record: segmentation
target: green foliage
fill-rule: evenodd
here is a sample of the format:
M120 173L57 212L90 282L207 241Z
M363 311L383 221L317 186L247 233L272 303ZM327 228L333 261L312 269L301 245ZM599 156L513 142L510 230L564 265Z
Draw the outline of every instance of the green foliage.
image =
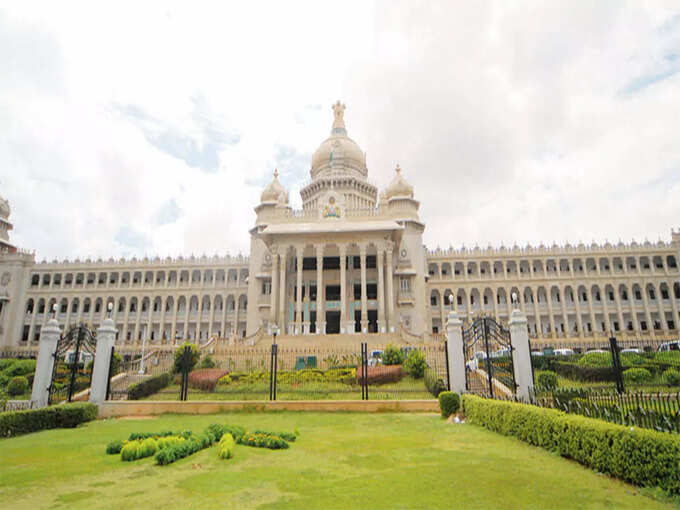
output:
M157 452L155 458L157 464L164 465L174 462L197 452L211 444L207 444L207 436L203 442L199 436L192 436L178 442L172 446L169 445Z
M0 367L0 387L7 385L11 379L17 376L27 376L35 372L36 360L32 359L5 359Z
M198 368L203 369L215 368L216 364L214 360L210 355L206 355L201 361Z
M572 362L558 362L553 363L557 374L566 378L582 382L613 382L615 379L615 374L611 366L600 366L582 365Z
M133 461L139 459L140 441L132 441L125 444L121 450L121 461Z
M123 441L119 440L115 440L108 443L106 449L106 454L119 454L121 451L123 447Z
M231 383L232 381L232 379L230 375L228 374L219 379L218 381L218 385L227 385Z
M434 370L428 367L424 372L424 382L428 392L436 398L438 397L440 393L447 390L447 385L438 375Z
M423 378L425 370L427 367L427 362L423 352L419 350L412 350L405 359L403 366L407 373L412 377L416 379Z
M132 432L128 438L129 441L142 439L153 438L158 439L156 438L171 436L176 434L171 431L162 431L160 432Z
M384 350L382 357L382 363L385 365L401 365L404 361L404 355L402 351L397 347L392 344L388 344Z
M159 375L152 377L130 386L128 390L128 400L137 400L153 394L166 387L172 382L172 376L168 373L164 373Z
M650 383L653 378L651 373L647 369L643 368L631 368L623 371L623 378L625 383L630 384L643 384Z
M176 348L174 355L174 373L180 373L184 371L190 372L197 364L200 358L200 349L194 344L190 343L186 343ZM188 346L189 350L189 354L185 357L185 350Z
M98 411L97 406L87 403L72 403L32 410L13 411L0 413L0 437L10 437L37 431L55 428L72 428L82 423L96 419Z
M220 440L224 434L229 434L237 441L244 435L246 431L243 427L233 425L223 424L210 424L206 429L206 431L211 433L215 438L216 442Z
M577 363L581 366L598 367L612 367L612 356L610 352L599 353L597 352L590 352L581 356ZM645 358L638 354L633 352L628 352L619 354L622 367L630 367L638 365L642 365L646 363Z
M672 386L680 386L680 371L670 368L663 371L662 378L665 385Z
M541 371L536 374L536 380L537 384L540 389L551 391L558 387L558 376L554 371Z
M273 432L260 430L256 430L251 433L256 434L260 434L279 437L289 442L294 442L299 434L297 431L293 433L287 432Z
M605 473L640 486L657 486L673 494L680 494L680 466L677 461L680 456L680 437L649 430L627 427L581 416L568 414L555 410L517 403L492 400L470 395L463 395L463 405L467 421L505 435L515 437L530 444L541 447L576 461L601 473Z
M264 433L246 433L240 439L238 443L243 445L257 447L272 449L285 449L289 448L289 444L283 439L277 436Z
M16 396L24 394L28 390L29 386L28 379L24 376L14 376L10 381L7 386L7 394L11 396Z
M446 418L459 411L460 405L460 398L459 394L453 392L447 391L443 391L438 396L441 413L442 417Z
M232 435L227 433L220 438L218 446L218 457L221 459L229 459L233 457L234 453L235 445L235 441Z

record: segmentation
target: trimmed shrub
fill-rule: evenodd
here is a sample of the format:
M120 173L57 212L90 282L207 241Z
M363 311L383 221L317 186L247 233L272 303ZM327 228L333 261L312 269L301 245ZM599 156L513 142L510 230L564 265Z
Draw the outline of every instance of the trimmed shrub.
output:
M542 371L537 373L536 377L538 388L551 391L558 387L558 377L556 373L552 371Z
M227 370L216 368L208 368L206 369L200 369L190 372L189 377L189 387L191 388L209 392L214 392L218 382L224 375L229 374Z
M119 454L121 451L123 447L123 442L120 440L116 440L108 443L106 449L106 454Z
M367 377L368 384L383 384L401 381L403 375L401 365L394 365L390 366L378 365L380 366L367 367ZM363 380L361 369L357 369L356 376L357 383L362 384Z
M425 370L427 367L427 362L424 353L419 350L414 350L409 353L404 362L403 365L404 370L412 377L416 379L423 378Z
M172 382L172 377L170 373L165 373L147 379L138 383L131 385L128 390L128 400L137 400L153 394L166 387Z
M207 355L202 358L198 368L203 369L208 369L215 368L216 364L214 360L210 355Z
M228 374L226 375L225 375L219 379L217 384L221 386L224 385L229 385L232 381L232 379L230 375Z
M139 459L140 441L133 441L126 443L123 447L121 451L121 461L133 461Z
M438 375L434 370L428 367L424 372L424 382L428 392L436 398L438 397L440 393L447 390L447 385Z
M165 437L169 436L176 435L176 433L169 431L163 431L159 432L132 432L128 438L129 441L135 440L151 438L155 438L156 439L161 437Z
M162 465L166 465L181 459L199 451L204 447L202 441L197 437L191 437L178 443L174 446L167 446L156 453L155 459L157 464Z
M448 391L443 391L438 396L441 413L442 417L446 418L459 411L460 406L460 396L456 393Z
M221 459L228 459L232 458L234 454L235 442L234 438L229 433L225 433L221 438L218 445L218 457Z
M272 449L285 449L289 448L289 444L283 439L277 436L273 435L258 433L246 433L238 442L243 445L257 447Z
M680 494L680 467L677 461L680 456L680 437L649 430L628 427L576 415L571 415L553 409L541 408L525 404L492 400L470 395L463 395L463 406L467 421L505 435L515 437L530 444L541 447L576 461L601 473L609 474L625 481L641 486L657 486L673 494Z
M670 368L663 371L662 378L665 384L669 386L680 386L680 371Z
M6 392L11 396L16 396L24 394L28 390L29 386L28 379L24 376L14 376L10 381L7 386Z
M296 430L294 433L284 432L273 432L260 430L256 430L251 433L256 434L260 434L279 437L289 442L294 442L299 434Z
M645 384L651 382L653 378L651 373L647 369L643 368L631 368L623 371L623 378L626 384Z
M199 348L194 344L190 343L186 343L176 348L174 355L174 373L180 373L184 371L190 372L197 364L200 358L200 353ZM188 346L190 350L190 354L185 360L184 355L185 348Z
M211 433L215 438L216 442L220 440L224 434L229 434L237 441L244 435L246 431L243 427L225 424L210 424L206 429L206 431Z
M597 366L581 365L571 362L555 362L554 365L557 374L566 378L584 382L611 382L615 381L615 373L611 366Z
M388 344L384 350L382 357L382 361L383 365L401 365L404 361L404 355L402 351L398 348L392 344Z
M4 368L0 369L0 386L6 386L12 378L18 376L27 376L35 372L36 360L32 359L8 359L4 364Z

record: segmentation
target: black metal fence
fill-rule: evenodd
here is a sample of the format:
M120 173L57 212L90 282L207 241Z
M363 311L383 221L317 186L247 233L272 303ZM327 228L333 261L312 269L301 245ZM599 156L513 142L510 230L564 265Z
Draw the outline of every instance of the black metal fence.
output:
M365 342L351 347L315 347L297 348L280 345L232 348L211 356L205 356L191 372L170 375L170 384L144 398L160 400L337 400L380 399L432 399L435 394L448 386L448 364L446 360L446 347L444 343L402 347L370 348ZM130 384L171 371L174 360L154 358L141 365L137 361L127 367L127 377ZM111 398L126 398L128 385L111 383Z

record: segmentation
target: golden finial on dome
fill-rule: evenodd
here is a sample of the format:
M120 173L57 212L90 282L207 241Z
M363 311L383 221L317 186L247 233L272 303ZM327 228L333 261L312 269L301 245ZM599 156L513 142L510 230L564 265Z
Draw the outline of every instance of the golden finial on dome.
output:
M332 133L345 135L347 134L344 121L344 111L346 107L338 100L332 107L334 115L334 121L332 127Z

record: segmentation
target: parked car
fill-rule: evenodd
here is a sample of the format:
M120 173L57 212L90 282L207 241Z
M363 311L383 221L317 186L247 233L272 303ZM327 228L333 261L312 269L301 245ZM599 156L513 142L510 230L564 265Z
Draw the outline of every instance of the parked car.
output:
M574 355L574 350L572 349L567 348L564 348L560 349L556 349L554 350L554 354L558 356L567 356Z
M542 351L531 351L531 356L542 356L544 355Z
M382 363L382 359L383 351L381 350L372 350L370 352L368 360L367 359L368 366L375 366L381 363Z
M511 356L511 352L509 348L503 348L491 353L490 357L493 358L507 357Z
M80 364L86 365L86 364L94 359L93 355L87 352L79 351L78 362ZM76 352L74 351L67 351L65 354L64 361L66 364L70 364L74 363Z
M660 345L658 349L659 352L672 351L676 351L680 350L680 341L674 341L672 342L666 342Z
M640 354L642 353L642 349L638 348L625 348L620 351L621 354L628 353L633 353Z
M605 353L605 354L609 352L601 349L593 349L586 351L586 354L595 353Z

